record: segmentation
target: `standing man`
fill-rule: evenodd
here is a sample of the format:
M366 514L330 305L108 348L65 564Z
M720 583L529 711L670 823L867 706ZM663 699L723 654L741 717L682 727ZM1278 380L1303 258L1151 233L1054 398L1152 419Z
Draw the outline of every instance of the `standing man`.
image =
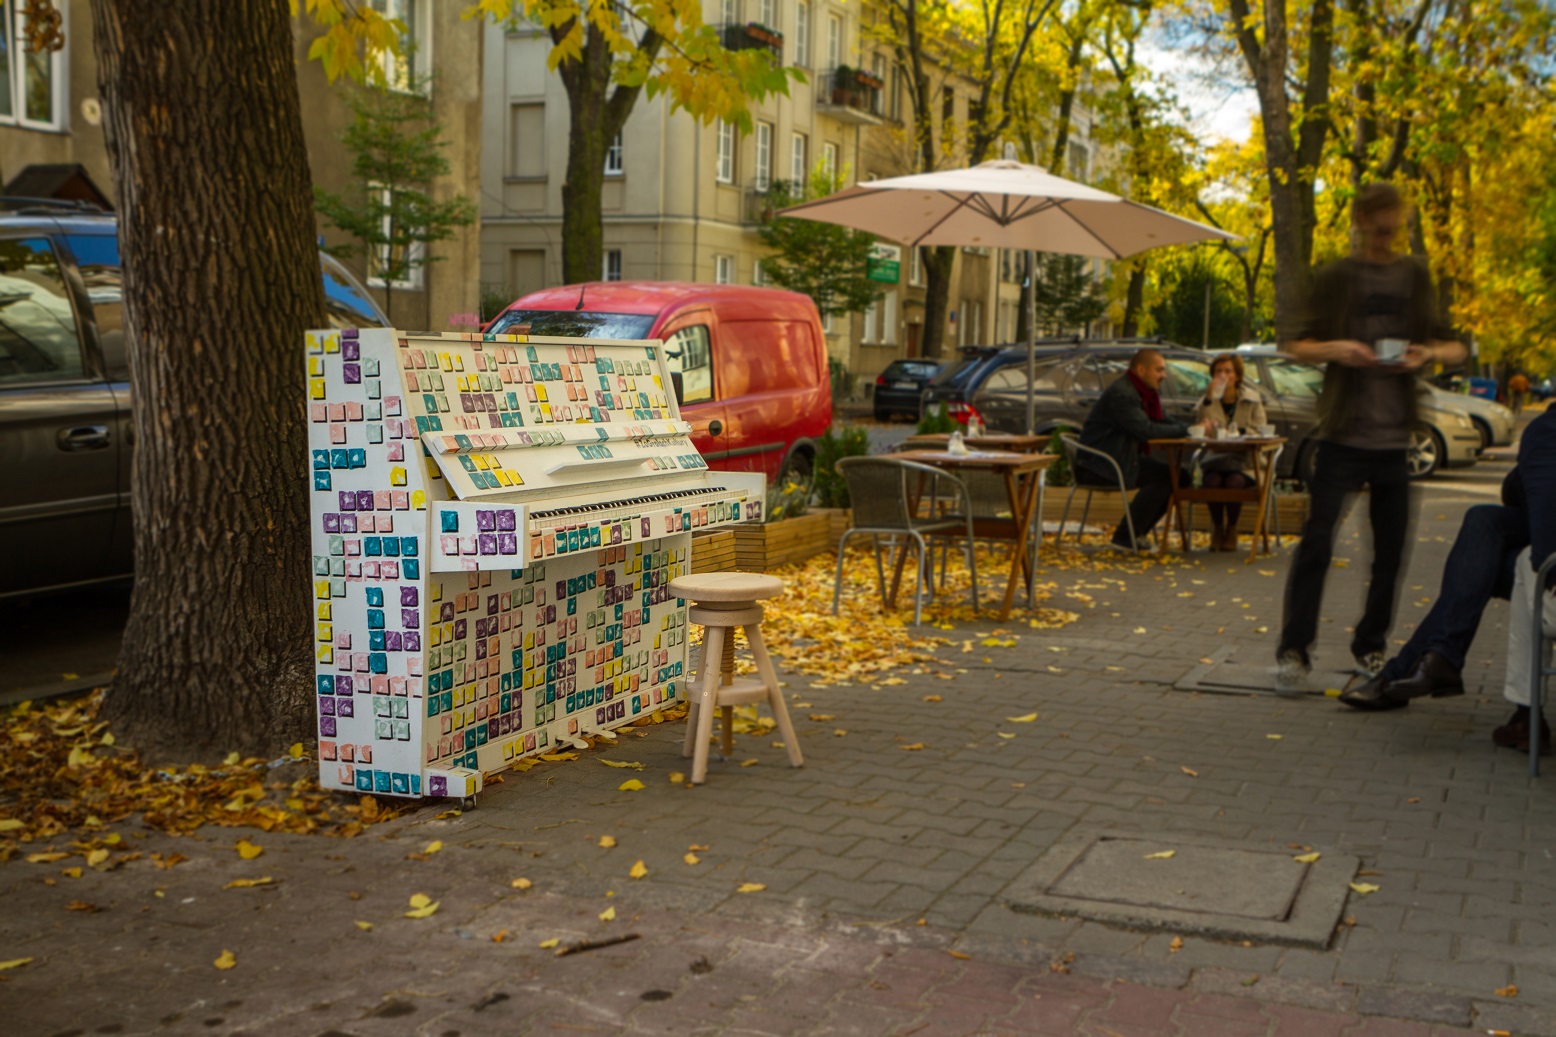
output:
M1418 370L1429 362L1461 363L1467 352L1443 323L1426 265L1414 257L1394 253L1393 244L1406 217L1405 206L1392 184L1363 186L1352 206L1353 253L1317 273L1297 338L1285 348L1297 360L1326 364L1314 474L1310 486L1310 513L1289 573L1277 663L1276 692L1286 696L1306 692L1325 579L1331 563L1334 536L1347 496L1367 486L1374 557L1365 607L1350 644L1359 671L1371 679L1381 671L1411 519L1407 456L1412 433L1418 423Z
M1149 456L1149 439L1183 437L1189 428L1180 422L1166 420L1159 391L1167 372L1166 361L1157 349L1143 348L1133 355L1128 371L1105 389L1084 421L1079 443L1110 456L1117 464L1126 488L1138 488L1125 519L1121 520L1112 537L1111 546L1122 551L1135 551L1139 545L1131 536L1143 538L1166 513L1175 475L1164 463ZM1078 451L1073 474L1079 484L1117 487L1117 476L1100 457Z
M1508 379L1507 386L1509 405L1515 416L1519 416L1524 408L1526 398L1529 388L1529 381L1526 375L1521 371L1517 371Z

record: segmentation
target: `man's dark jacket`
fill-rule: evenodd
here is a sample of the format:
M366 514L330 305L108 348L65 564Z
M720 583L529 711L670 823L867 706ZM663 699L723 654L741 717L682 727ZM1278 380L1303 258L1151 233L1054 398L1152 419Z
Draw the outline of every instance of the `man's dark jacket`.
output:
M1522 511L1528 522L1528 541L1531 547L1531 565L1537 569L1546 557L1556 552L1556 409L1549 409L1538 417L1523 430L1517 464L1503 484L1504 505Z
M1127 488L1135 488L1139 478L1141 447L1148 439L1180 437L1187 433L1187 425L1174 421L1156 421L1148 417L1140 394L1127 374L1118 378L1103 392L1088 415L1080 435L1081 444L1104 452L1117 461ZM1101 460L1082 453L1077 458L1077 462L1098 479L1111 483L1115 476Z

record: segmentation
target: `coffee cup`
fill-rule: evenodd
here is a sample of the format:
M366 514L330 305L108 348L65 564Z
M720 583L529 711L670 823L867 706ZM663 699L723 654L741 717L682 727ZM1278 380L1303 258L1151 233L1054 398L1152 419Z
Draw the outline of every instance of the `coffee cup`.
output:
M1391 364L1398 363L1403 360L1409 344L1407 340L1398 338L1383 338L1376 343L1375 350L1379 362Z
M1190 437L1196 439L1202 439L1207 438L1207 427L1202 424L1190 425L1188 430Z
M1257 433L1260 437L1267 438L1276 436L1276 428L1272 425L1261 425L1256 428Z

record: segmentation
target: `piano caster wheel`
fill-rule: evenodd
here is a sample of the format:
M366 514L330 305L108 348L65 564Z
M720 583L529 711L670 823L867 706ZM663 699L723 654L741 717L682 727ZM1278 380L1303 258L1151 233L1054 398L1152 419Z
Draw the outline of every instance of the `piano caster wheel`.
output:
M461 811L474 810L477 806L477 796L460 797L460 807Z

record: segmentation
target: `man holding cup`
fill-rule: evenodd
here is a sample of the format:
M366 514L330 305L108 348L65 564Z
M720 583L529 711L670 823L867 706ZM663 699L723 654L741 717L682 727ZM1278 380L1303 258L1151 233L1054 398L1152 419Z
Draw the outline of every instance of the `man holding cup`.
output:
M1310 482L1310 512L1288 576L1284 616L1277 656L1276 693L1297 696L1306 691L1326 575L1330 566L1335 532L1348 495L1368 486L1373 558L1366 604L1350 645L1359 672L1371 679L1381 670L1388 631L1392 622L1411 518L1407 457L1412 434L1418 423L1419 368L1431 362L1460 363L1467 353L1442 320L1428 269L1418 258L1394 252L1394 243L1407 216L1403 201L1393 185L1379 183L1363 186L1352 205L1353 254L1318 271L1296 338L1283 346L1296 360L1326 364L1314 474Z

